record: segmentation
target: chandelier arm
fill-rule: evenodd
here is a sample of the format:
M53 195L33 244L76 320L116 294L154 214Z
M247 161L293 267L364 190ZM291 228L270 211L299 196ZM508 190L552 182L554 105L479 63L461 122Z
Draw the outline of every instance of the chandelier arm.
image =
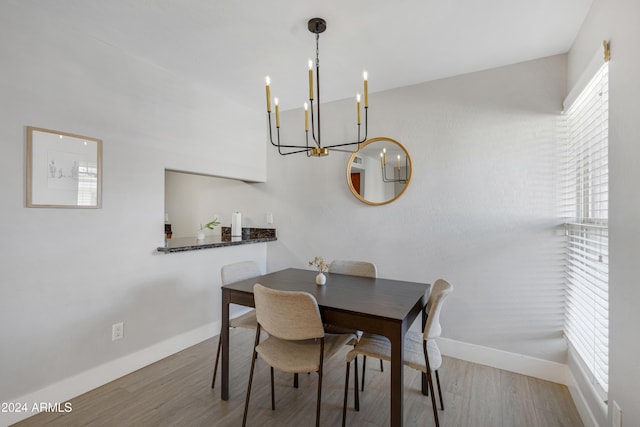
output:
M382 167L382 176L383 182L388 183L397 182L401 182L405 183L408 179L408 158L405 158L405 178L402 178L402 176L399 169L398 178L397 180L395 177L391 178L387 178L386 175L386 162Z
M405 157L405 178L401 181L406 184L408 179L409 170L408 161L408 157L409 156ZM401 177L400 174L399 172L399 177Z
M366 106L364 107L365 111L365 125L364 134L365 132L364 138L360 139L358 145L366 141L367 140L368 128L368 107Z
M383 182L387 183L390 182L388 178L386 176L386 162L382 167L382 176Z
M282 148L304 148L306 147L291 145L286 145L280 144L280 142L279 127L276 128L276 138L277 142L276 144L273 140L273 135L271 121L271 117L270 112L268 112L269 118L269 135L270 141L273 146L278 148L278 153L284 155L289 154L291 153L283 153L281 149Z
M279 152L279 154L284 155L294 154L306 152L307 153L307 157L312 157L308 154L309 152L309 151L305 149L299 149L301 150L297 150L289 152Z
M365 107L365 134L363 138L360 138L360 126L358 126L358 140L351 142L339 144L328 145L323 147L332 151L355 152L359 151L361 144L365 142L367 138L368 129L368 107ZM342 147L350 145L358 145L357 150L343 150L337 149L334 147Z
M279 148L279 136L278 139L278 144L274 143L273 138L272 126L271 119L271 113L272 112L268 111L268 121L269 135L269 139L272 145Z
M351 153L356 153L360 150L358 149L354 150L350 150L337 148L326 148L330 151L339 152Z
M287 145L279 144L279 128L277 128L277 130L278 146L277 144L279 154L282 155L296 154L299 153L306 152L308 157L309 157L309 153L308 140L307 143L307 147L301 146L291 145ZM296 149L294 151L284 152L283 153L282 148L292 148Z
M354 142L343 143L339 144L328 145L323 147L331 150L337 148L335 147L340 147L356 145L359 145L363 142L358 141L354 141Z
M306 153L307 157L311 157L310 151L311 149L311 147L309 147L309 133L307 129L305 132L306 147L307 147Z
M277 128L276 135L276 142L273 141L273 135L271 119L271 112L268 112L269 132L269 139L271 144L278 149L279 154L284 155L306 152L308 153L311 149L308 144L308 134L307 137L307 145L305 146L280 144L279 128ZM291 152L282 152L282 148L287 148L298 149Z

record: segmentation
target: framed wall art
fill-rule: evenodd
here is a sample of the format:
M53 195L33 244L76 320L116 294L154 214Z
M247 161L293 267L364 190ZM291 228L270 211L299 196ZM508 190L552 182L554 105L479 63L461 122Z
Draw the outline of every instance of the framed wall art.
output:
M58 131L28 126L27 130L26 207L63 208L101 208L101 203L102 140Z

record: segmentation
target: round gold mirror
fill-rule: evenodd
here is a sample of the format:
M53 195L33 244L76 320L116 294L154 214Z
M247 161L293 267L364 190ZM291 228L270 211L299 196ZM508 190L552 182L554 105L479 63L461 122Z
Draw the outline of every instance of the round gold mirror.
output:
M412 164L410 156L406 149L399 142L387 137L378 137L367 140L361 145L360 150L352 154L347 165L347 181L350 189L354 196L364 203L371 205L381 205L393 202L402 195L408 186L412 175Z

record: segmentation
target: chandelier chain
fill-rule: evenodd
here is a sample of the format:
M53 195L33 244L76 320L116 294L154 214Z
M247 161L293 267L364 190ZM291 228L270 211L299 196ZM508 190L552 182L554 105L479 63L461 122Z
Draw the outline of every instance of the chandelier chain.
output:
M319 34L316 34L316 67L319 67Z

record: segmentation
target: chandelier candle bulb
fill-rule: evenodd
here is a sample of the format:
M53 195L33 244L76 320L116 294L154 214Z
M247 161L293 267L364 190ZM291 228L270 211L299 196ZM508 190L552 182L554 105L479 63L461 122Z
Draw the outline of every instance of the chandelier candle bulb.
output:
M358 94L356 95L357 107L357 124L359 125L361 124L360 101L360 94Z
M306 103L304 103L304 107L305 125L305 131L309 132L308 131L309 129L308 114L308 104Z
M271 112L270 93L270 79L268 75L266 78L265 76L266 88L266 96L267 108L267 112Z
M386 158L386 148L383 148L383 156L384 164L386 164L387 163ZM277 102L276 104L276 112L277 110Z
M384 165L383 154L381 151L380 155L381 167L384 168Z
M313 88L313 63L311 59L308 60L309 72L308 70L309 78L309 99L312 100L314 99Z
M279 112L278 98L276 96L274 99L275 106L276 122L276 127L278 128L280 127Z
M400 160L401 156L399 154L397 157L397 167L399 171L400 169Z
M367 108L368 106L368 72L366 71L363 72L364 86L364 107Z

